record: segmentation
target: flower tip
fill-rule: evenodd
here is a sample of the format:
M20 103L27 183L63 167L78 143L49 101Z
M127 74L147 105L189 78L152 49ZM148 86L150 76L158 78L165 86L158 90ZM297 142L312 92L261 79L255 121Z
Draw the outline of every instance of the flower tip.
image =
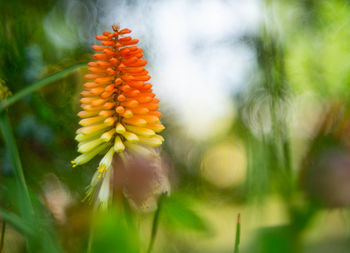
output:
M117 24L113 24L112 27L113 31L118 32L118 31L120 28L121 27Z

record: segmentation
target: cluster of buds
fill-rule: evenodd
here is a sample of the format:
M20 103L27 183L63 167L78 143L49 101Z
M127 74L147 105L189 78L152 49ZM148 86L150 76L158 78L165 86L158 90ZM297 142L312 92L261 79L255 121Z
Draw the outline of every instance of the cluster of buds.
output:
M95 45L91 48L98 52L94 55L94 60L88 64L90 73L84 76L89 81L84 84L85 89L81 94L81 110L77 115L82 119L79 123L82 127L77 130L78 151L82 154L72 161L73 167L86 163L99 154L105 154L99 164L88 191L88 196L92 197L96 196L103 203L107 203L110 196L113 169L116 165L114 161L117 155L126 164L132 155L146 157L150 161L159 159L156 149L164 140L162 136L158 135L164 128L160 121L161 113L157 111L159 102L152 90L152 84L147 81L151 78L144 67L148 62L142 59L144 50L136 46L138 40L125 35L131 33L129 29L120 30L118 25L113 25L114 32L105 32L101 35L96 36L96 39L101 41L101 45Z

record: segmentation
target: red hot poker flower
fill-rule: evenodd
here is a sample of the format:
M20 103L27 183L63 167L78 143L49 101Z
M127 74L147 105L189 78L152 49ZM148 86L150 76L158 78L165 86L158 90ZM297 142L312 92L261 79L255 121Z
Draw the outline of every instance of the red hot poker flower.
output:
M164 128L160 121L161 113L157 111L159 102L152 90L152 84L148 82L151 78L145 68L147 61L143 59L143 50L136 46L138 40L128 36L131 31L127 29L120 30L118 25L113 25L114 33L106 32L95 37L101 41L101 45L91 46L95 51L94 60L88 64L90 73L84 76L88 81L84 84L85 90L81 92L81 110L77 115L82 119L79 123L82 127L77 130L78 151L82 154L72 161L73 167L86 163L99 154L104 152L105 154L92 181L89 194L94 193L96 188L100 187L98 198L102 201L108 196L110 174L114 155L119 154L125 158L129 152L157 157L154 147L161 145L164 140L159 134Z

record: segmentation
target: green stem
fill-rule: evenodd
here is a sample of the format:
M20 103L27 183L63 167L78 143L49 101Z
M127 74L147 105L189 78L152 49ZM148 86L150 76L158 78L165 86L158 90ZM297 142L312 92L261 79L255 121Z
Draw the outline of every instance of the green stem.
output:
M6 222L4 219L2 222L1 240L0 241L0 253L4 252L3 251L4 245L5 234L6 230Z
M150 240L148 248L147 253L151 253L153 248L157 232L158 228L159 217L162 206L163 201L165 197L164 193L163 195L160 196L158 202L158 207L154 215L152 226L152 228Z
M12 96L7 99L3 101L2 102L1 100L0 111L2 111L16 102L27 95L47 85L60 79L66 75L70 73L83 66L87 66L87 63L81 63L69 67L61 71L55 73L36 82L21 90Z
M92 248L94 233L93 228L94 230L93 223L90 223L89 232L88 242L87 249L87 253L91 253L92 252ZM92 212L95 216L97 210L99 206L97 202L95 202L92 210Z
M94 228L90 227L89 236L88 240L87 253L91 253L92 251L93 235L93 229Z
M234 249L234 253L239 253L239 249L240 237L240 214L238 214L237 219L236 231L235 244Z

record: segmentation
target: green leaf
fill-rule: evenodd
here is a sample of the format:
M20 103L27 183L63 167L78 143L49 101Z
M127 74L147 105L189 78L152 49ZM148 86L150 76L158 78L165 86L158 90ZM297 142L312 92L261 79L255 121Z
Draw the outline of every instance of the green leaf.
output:
M283 253L301 252L301 250L298 236L292 229L290 226L282 225L281 226L265 227L259 230L256 240L251 246L252 247L248 252L269 253L278 253L285 252Z
M117 208L112 208L105 212L102 211L96 215L95 225L93 228L93 233L92 252L95 253L103 252L104 253L138 253L140 249L138 234L136 227L135 227L129 223L127 215Z
M193 204L191 200L187 197L180 195L174 195L165 199L163 205L163 210L161 214L161 220L164 224L166 226L172 229L179 230L188 229L186 230L203 231L208 231L208 227L204 220L193 210Z

